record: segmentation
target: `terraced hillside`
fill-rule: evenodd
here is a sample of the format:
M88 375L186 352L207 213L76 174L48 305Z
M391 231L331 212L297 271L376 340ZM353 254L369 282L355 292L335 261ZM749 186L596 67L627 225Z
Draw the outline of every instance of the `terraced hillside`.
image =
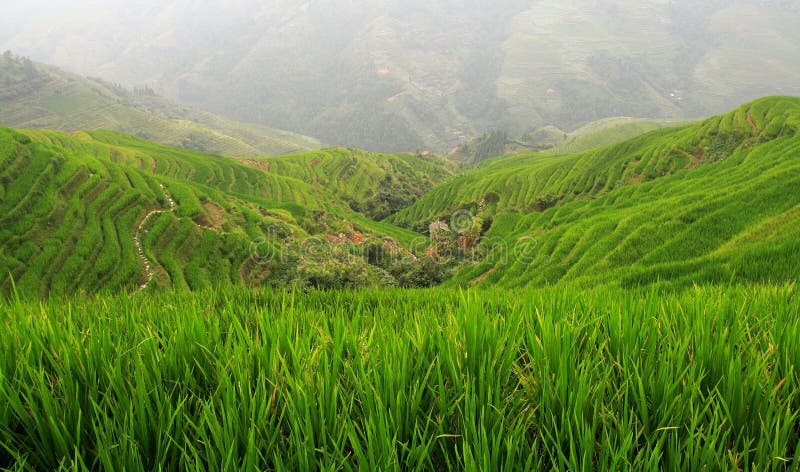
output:
M546 150L548 154L556 155L582 152L628 140L651 131L670 126L670 122L663 120L651 120L626 117L616 117L592 122L566 135L562 141L556 142L553 148Z
M407 154L379 154L353 149L331 148L317 151L245 161L271 174L287 176L299 179L318 188L323 188L348 203L351 208L374 219L383 219L407 206L442 182L452 174L446 161L439 157Z
M664 280L679 284L695 282L795 280L800 272L800 138L800 98L771 98L754 102L726 115L695 124L653 131L625 142L577 154L558 156L539 153L494 158L453 177L446 163L438 158L408 155L380 155L339 148L280 157L238 160L164 146L112 131L83 131L73 136L53 131L1 131L0 164L0 272L9 273L25 293L89 292L153 286L191 288L238 283L329 287L379 285L426 286L448 280L450 268L460 266L452 284L542 285L567 280L590 284L636 284ZM438 220L450 221L449 237L428 242L429 224ZM2 281L5 292L11 288L10 279ZM387 262L383 254L399 256Z
M178 105L154 95L149 89L130 91L97 79L89 79L7 54L0 56L0 125L18 128L35 128L54 129L70 132L87 129L112 129L166 144L218 154L237 157L283 154L322 147L319 142L311 138L262 126L244 124Z
M239 283L283 285L354 286L392 284L392 277L359 257L365 243L373 238L402 256L414 234L356 214L325 191L293 178L267 173L234 160L155 144L126 135L107 131L81 132L74 136L52 131L16 131L4 128L0 130L0 274L10 274L20 290L30 294L93 292L154 286L197 289L206 286ZM3 276L0 288L10 290L10 278Z
M669 126L675 126L674 122L663 120L641 119L629 117L614 117L591 122L568 134L555 126L547 126L525 134L518 138L510 138L507 133L495 131L483 135L457 147L447 155L447 159L460 164L473 165L487 159L507 155L535 152L541 152L551 155L557 155L581 152L631 139L644 133Z
M725 281L735 278L758 281L796 279L800 273L800 177L800 98L768 98L743 106L733 112L695 124L655 131L616 145L560 158L533 154L495 159L452 179L388 220L421 231L431 222L464 210L492 223L483 240L506 249L462 271L455 281L463 283L498 283L510 286L551 283L566 279L595 282L646 283L660 279L683 283L698 281Z

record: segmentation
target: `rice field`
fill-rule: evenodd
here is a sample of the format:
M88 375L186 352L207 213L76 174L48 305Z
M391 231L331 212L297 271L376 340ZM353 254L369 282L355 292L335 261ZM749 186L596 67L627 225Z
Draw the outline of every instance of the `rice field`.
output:
M353 209L375 220L380 220L406 207L452 175L450 168L454 166L442 157L407 154L384 154L337 147L330 147L322 150L256 159L247 161L267 173L297 179L316 188L323 188L334 197L346 203Z
M90 297L27 302L13 296L0 306L0 467L11 470L800 470L800 306L795 285L706 287L669 291L657 288L581 290L567 286L510 292L503 290L358 291L304 292L238 289Z
M388 220L393 223L416 228L438 218L449 222L450 215L462 211L493 222L484 239L503 251L459 272L453 282L462 285L479 284L512 287L553 284L561 281L634 285L670 281L676 284L746 282L764 283L797 280L800 275L800 148L800 99L768 98L743 106L733 112L695 124L654 131L621 143L577 154L554 157L540 154L509 156L491 160L450 179ZM522 242L532 247L527 257L515 257L515 250Z
M247 162L161 146L116 132L0 131L0 470L205 470L800 470L800 308L796 286L800 272L800 157L798 100L773 97L698 124L656 131L623 143L569 156L522 155L495 159L453 177L442 163L410 155L378 155L338 149ZM304 245L314 239L354 248L368 236L397 249L412 269L427 267L399 244L410 248L420 235L408 230L454 214L449 236L463 250L472 231L506 251L465 262L444 287L426 290L311 290L310 286L391 286L388 271L361 254L315 253ZM400 205L395 196L426 190L447 179L409 207L380 223L369 218ZM273 261L252 253L253 240L289 256ZM353 203L373 202L358 214Z
M290 284L297 278L293 272L305 241L311 237L324 238L329 234L358 231L363 237L390 238L403 245L420 236L410 231L370 220L356 213L325 190L292 177L269 173L234 159L163 146L112 131L89 131L71 135L53 131L30 130L22 131L0 128L0 275L0 294L10 293L9 274L26 297L84 293L127 291L141 286L196 290L217 285L246 284ZM254 260L253 245L260 240L269 243L269 255L285 257L271 267Z

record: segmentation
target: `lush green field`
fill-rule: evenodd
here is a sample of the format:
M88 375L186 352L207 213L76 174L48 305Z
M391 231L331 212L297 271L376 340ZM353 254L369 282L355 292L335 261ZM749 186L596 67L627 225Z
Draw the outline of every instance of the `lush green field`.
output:
M797 280L800 269L800 178L800 99L768 98L700 123L654 131L621 143L576 154L557 156L538 153L491 159L455 174L440 158L404 154L387 155L337 148L278 157L239 160L172 148L111 131L80 132L72 136L55 131L0 131L0 273L12 275L25 294L96 292L149 286L197 289L238 283L335 287L436 284L449 279L451 285L541 286L568 279L587 285L637 285L664 281L682 286L738 280L765 283ZM448 247L428 248L428 224L438 219L451 223L467 216L450 230ZM11 288L4 278L0 288L6 294ZM380 260L385 252L400 260Z
M160 145L114 131L59 132L0 128L0 453L2 470L800 470L800 309L796 288L800 267L800 99L770 97L701 123L657 130L614 145L570 155L528 154L491 159L456 174L444 161L419 155L384 155L340 148L269 158L234 159ZM319 291L314 288L425 286L445 282L443 289ZM452 224L435 226L431 239L421 236L437 218Z
M16 131L0 128L0 273L13 276L23 293L32 296L133 289L142 286L196 289L217 285L248 284L339 286L396 285L398 273L390 274L364 260L365 243L373 239L403 257L421 235L359 215L325 188L246 164L238 160L158 145L141 139L109 131L82 132L74 136L52 131ZM1 278L0 291L9 293L8 277ZM347 162L369 161L372 157L353 155ZM411 166L414 158L395 158ZM409 176L406 181L422 185Z
M565 286L541 290L312 292L308 293L243 289L24 302L12 300L0 304L0 466L12 470L637 470L798 470L800 463L800 304L796 287L697 287L676 293L653 289L579 291Z
M179 105L154 95L149 90L131 91L98 79L85 78L56 68L13 57L0 55L0 125L21 128L55 129L67 132L91 129L109 129L123 132L165 144L235 157L249 157L289 153L322 147L319 141L292 133L234 121Z
M458 274L454 281L463 284L539 285L572 279L592 285L599 283L642 284L665 279L681 285L702 282L724 283L733 279L759 282L797 280L800 273L800 186L800 98L770 98L748 104L731 113L694 124L654 131L615 145L576 154L555 157L538 154L502 157L484 162L472 170L453 177L409 207L390 218L390 222L416 229L424 228L435 219L450 221L452 214L473 214L477 220L492 223L483 236L485 247L477 250L497 252L491 257L481 259Z

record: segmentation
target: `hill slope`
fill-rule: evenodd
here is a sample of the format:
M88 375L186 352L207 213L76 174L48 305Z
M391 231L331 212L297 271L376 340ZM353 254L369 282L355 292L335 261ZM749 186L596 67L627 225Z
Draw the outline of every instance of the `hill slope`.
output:
M568 134L554 126L546 126L515 139L510 138L506 132L494 131L483 135L460 145L447 155L448 159L460 164L473 165L490 158L514 154L537 152L556 155L581 152L627 140L651 131L675 124L665 120L640 119L628 117L615 117L591 122Z
M271 174L281 175L299 179L318 188L323 188L348 204L352 209L377 220L383 219L408 206L450 176L449 164L443 158L406 154L377 154L355 149L332 148L324 150L244 161Z
M273 155L318 148L322 145L314 139L292 133L237 122L175 104L154 94L148 88L133 92L97 79L89 79L7 54L0 56L0 125L18 128L44 128L73 132L85 129L109 129L123 132L166 144L235 157Z
M437 0L376 0L364 3L340 0L240 0L235 3L141 0L134 6L120 0L95 2L92 15L51 0L32 0L19 5L7 5L0 23L0 48L9 48L42 60L132 86L151 85L167 97L235 118L319 137L326 142L383 151L407 151L424 146L441 153L496 127L515 136L550 124L569 132L585 123L612 116L691 118L719 113L752 99L769 94L800 94L799 5L791 0L603 0L512 0L496 3Z
M418 235L357 215L325 190L288 177L267 173L233 159L162 146L110 131L79 132L76 137L53 131L17 131L0 128L0 274L10 274L24 294L92 292L154 286L195 289L208 286L238 283L282 285L351 286L395 284L398 273L390 275L361 256L367 244L372 240L401 260L414 257L407 250ZM2 277L2 291L10 290L9 278Z
M662 120L650 120L625 117L618 117L599 120L585 125L569 134L561 141L556 142L554 146L546 151L547 154L555 155L577 153L613 144L631 139L648 132L670 126L675 126L675 124Z
M589 285L651 283L659 280L681 285L704 282L797 280L800 266L800 98L768 98L700 123L657 130L618 144L576 154L555 156L539 153L494 158L453 177L442 159L407 155L380 155L340 148L273 158L238 160L167 147L111 131L80 132L73 136L58 132L0 130L0 273L10 273L26 294L133 289L141 286L191 288L242 283L334 287L402 285L425 286L445 280L453 264L460 266L452 284L543 285L567 280ZM430 187L420 199L381 222L373 221L405 204ZM430 223L442 219L452 225L436 225L431 241L418 233L428 233ZM9 291L11 283L3 280L2 291Z
M556 157L533 154L495 159L449 181L388 220L421 231L432 221L456 214L463 220L465 211L493 223L484 236L487 246L500 252L463 271L456 280L463 283L499 283L505 285L545 284L567 279L590 282L631 283L671 280L677 283L707 280L721 282L736 277L754 281L797 279L800 269L800 164L800 98L768 98L746 105L731 113L691 125L655 131L619 144L578 154Z

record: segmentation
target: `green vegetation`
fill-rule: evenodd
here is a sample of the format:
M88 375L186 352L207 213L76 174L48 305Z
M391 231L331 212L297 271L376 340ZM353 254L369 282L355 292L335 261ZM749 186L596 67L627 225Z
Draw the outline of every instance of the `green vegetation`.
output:
M242 289L27 302L10 301L0 305L0 445L0 467L12 470L647 470L797 470L800 466L800 348L800 311L795 287L696 288L675 293L639 289L583 291L563 287L534 291L393 291L289 293Z
M27 59L7 54L0 57L0 125L21 128L44 128L72 132L88 129L109 129L123 132L165 144L234 157L249 157L289 153L321 147L320 143L310 138L261 126L240 123L178 105L157 96L148 87L131 91L98 79L89 79L65 72L56 68L34 63Z
M582 153L558 157L531 154L493 159L450 179L408 208L391 217L388 221L420 231L431 221L448 218L460 210L494 221L483 235L490 249L500 251L465 268L453 281L461 284L542 285L567 279L593 284L640 284L666 280L679 284L698 282L725 282L735 279L758 282L796 280L800 274L800 196L795 189L800 188L800 99L773 98L756 101L733 112L692 125L654 131L622 143Z
M617 144L575 154L531 153L489 159L454 175L445 160L421 155L384 155L339 148L268 158L234 159L160 145L114 131L59 132L0 128L0 275L0 326L0 470L800 470L800 304L797 300L800 251L800 99L769 98L704 122L654 131ZM586 131L580 146L616 134L617 125Z
M461 164L473 165L489 158L507 155L535 152L541 152L548 155L557 155L577 153L625 141L654 130L668 126L669 122L662 120L650 120L622 117L604 119L589 123L569 134L551 125L528 133L516 139L509 138L507 133L498 131L485 134L459 146L447 155L448 159Z
M21 292L32 296L135 289L141 285L190 289L244 283L252 285L339 287L408 285L402 281L406 258L414 259L411 249L425 239L409 231L358 215L325 190L290 177L269 173L235 160L155 144L111 131L80 132L75 137L52 131L16 131L0 128L0 273L13 275ZM366 262L363 253L366 242L377 240L392 254L390 267L379 267ZM11 288L7 277L3 277L0 287L7 294ZM411 158L396 157L411 166Z
M669 126L668 122L664 121L629 118L622 117L601 120L590 123L569 134L562 140L556 141L551 149L546 150L548 154L556 155L577 153L617 143L625 141L654 130Z
M700 123L653 131L621 143L567 156L533 153L490 159L455 175L441 158L408 154L388 155L338 148L278 157L237 160L163 146L112 131L87 131L72 136L52 131L0 130L0 273L11 273L24 294L69 294L143 287L199 288L236 284L331 288L372 286L497 285L509 287L552 284L566 279L586 285L636 285L664 282L680 286L736 280L764 283L797 280L800 269L800 201L795 190L800 184L799 99L769 98ZM431 223L439 221L450 225L435 241L427 241ZM389 256L374 262L366 251L378 249ZM0 288L6 294L12 287L4 280Z
M314 186L323 188L349 204L352 209L376 220L381 220L408 206L451 175L446 162L440 158L405 154L392 155L371 153L354 149L332 148L318 151L255 160L250 163L270 173L296 178Z

